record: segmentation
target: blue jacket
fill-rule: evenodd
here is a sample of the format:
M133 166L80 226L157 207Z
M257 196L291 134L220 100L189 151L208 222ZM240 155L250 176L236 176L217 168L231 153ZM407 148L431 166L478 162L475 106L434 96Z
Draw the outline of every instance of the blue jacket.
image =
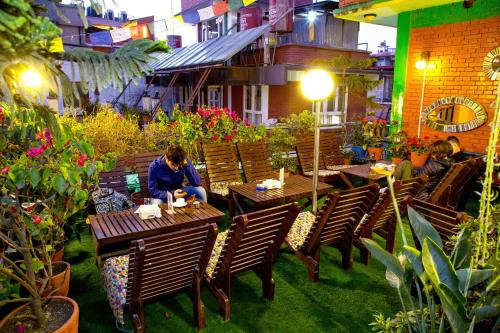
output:
M166 163L164 156L160 156L150 164L148 172L148 189L151 197L166 201L167 195L167 191L174 192L174 191L183 187L182 183L185 176L186 176L192 186L201 186L201 178L197 172L189 159L187 159L187 165L176 171L171 170Z

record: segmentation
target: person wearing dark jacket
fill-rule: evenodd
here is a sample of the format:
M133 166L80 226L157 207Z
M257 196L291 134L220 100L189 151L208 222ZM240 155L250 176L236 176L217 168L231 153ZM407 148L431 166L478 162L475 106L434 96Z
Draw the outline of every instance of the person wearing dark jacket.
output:
M197 172L189 159L187 159L184 151L179 145L170 145L167 149L164 155L157 158L150 164L148 172L148 189L152 198L159 199L166 203L167 199L167 191L173 194L174 200L184 196L189 197L194 195L200 200L207 202L207 196L206 191L201 185L201 177ZM183 186L183 181L186 176L190 184L189 186Z
M453 163L454 161L448 157L453 152L452 146L445 140L438 140L433 143L430 152L430 156L423 168L414 170L414 174L417 175L426 174L429 178L428 182L424 186L420 193L416 197L417 199L426 200L427 198L447 172Z
M461 150L459 139L455 136L448 136L446 140L449 142L452 147L453 152L452 153L451 157L456 163L464 161L468 159L466 154Z

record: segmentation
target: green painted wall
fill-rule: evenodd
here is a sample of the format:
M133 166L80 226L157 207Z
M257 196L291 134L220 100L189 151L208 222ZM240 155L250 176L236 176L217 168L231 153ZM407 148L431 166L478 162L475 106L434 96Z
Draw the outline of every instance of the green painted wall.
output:
M411 12L403 12L398 15L397 36L393 92L392 99L391 119L400 121L398 126L391 126L391 133L401 128L402 117L404 105L404 97L406 81L407 63L409 48L409 40L411 29L448 24L472 20L482 19L491 17L500 16L500 0L475 0L473 7L467 9L462 6L462 2L416 10Z
M463 7L461 2L418 10L411 12L411 28L417 28L447 24L492 17L500 15L500 0L476 0L471 8L467 9Z
M398 20L398 25L396 42L395 65L392 99L391 118L392 121L396 120L400 123L397 125L391 125L391 133L399 130L402 126L402 116L403 112L405 88L406 78L408 53L410 29L410 24L411 12L399 13Z

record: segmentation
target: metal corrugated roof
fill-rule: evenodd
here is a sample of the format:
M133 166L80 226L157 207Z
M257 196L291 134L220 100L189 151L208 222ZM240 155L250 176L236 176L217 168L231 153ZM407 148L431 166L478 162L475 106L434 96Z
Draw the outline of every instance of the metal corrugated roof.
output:
M167 71L176 69L180 69L222 63L228 60L264 33L270 25L264 25L259 27L254 28L217 38L198 43L181 48L175 49L169 54L163 53L157 56L157 60L153 61L150 65L157 71Z

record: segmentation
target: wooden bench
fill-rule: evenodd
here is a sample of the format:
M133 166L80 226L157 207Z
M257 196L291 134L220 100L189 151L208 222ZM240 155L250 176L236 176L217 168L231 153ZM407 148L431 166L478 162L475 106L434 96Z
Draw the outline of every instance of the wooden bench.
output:
M228 232L219 234L206 274L205 281L218 301L220 312L225 321L230 319L231 286L231 278L235 275L244 271L253 270L262 281L264 297L273 301L274 295L275 283L272 276L272 267L280 247L300 209L299 205L293 203L235 217Z
M355 230L354 235L354 244L360 251L360 258L362 263L368 265L370 258L370 254L361 241L361 238L371 238L373 231L386 240L386 250L391 253L394 253L397 222L397 219L389 190L388 188L384 188L380 192L379 196L376 202ZM423 187L428 180L426 175L401 181L395 181L394 186L395 196L401 216L405 215L407 206L405 200L406 196L414 197Z
M274 174L272 166L269 159L269 151L268 146L264 141L253 143L241 143L237 144L237 147L243 171L245 176L246 182L253 182L273 178Z
M120 193L124 194L128 193L126 178L127 175L137 173L139 176L140 187L141 189L140 193L132 195L132 198L136 204L141 204L142 198L149 196L148 191L148 174L149 166L155 159L164 154L163 152L159 151L149 152L136 154L119 158L119 159L115 168L107 172L101 172L99 176L99 186L103 188L111 188Z
M297 139L296 145L296 149L298 161L298 168L301 175L312 177L312 175L314 164L314 136L306 136L306 137ZM318 180L327 183L341 181L345 184L347 188L353 188L353 186L347 177L341 172L333 170L328 170L324 155L321 149L321 145L327 146L326 139L321 143L323 132L320 137L320 152L318 169L319 173Z
M451 236L457 234L459 230L459 225L467 220L467 215L461 212L457 212L449 209L407 196L405 199L406 204L413 208L429 222L438 232L444 244L448 241ZM421 249L420 244L415 234L412 229L414 241L416 246L419 250ZM447 248L445 244L445 249Z
M332 245L340 250L342 254L342 264L345 269L351 270L353 261L352 252L354 237L354 231L363 217L375 201L378 195L380 187L377 183L365 186L342 191L337 193L330 193L321 209L315 217L312 213L308 212L301 213L295 222L286 239L286 242L295 253L307 266L310 281L317 281L319 277L320 251L322 245Z
M230 213L232 210L231 206L232 200L229 199L229 191L228 186L232 185L241 184L242 182L238 166L237 153L235 145L231 143L215 143L211 144L203 144L203 148L208 178L208 183L207 185L209 198L221 199L228 202Z
M103 275L108 294L108 299L118 322L123 324L123 311L126 310L130 313L136 332L145 332L144 307L144 302L163 296L181 291L187 291L191 295L197 328L201 331L205 326L204 306L201 299L200 290L203 273L209 261L211 251L215 242L217 234L217 226L213 223L138 240L131 241L129 255L111 258L106 261L103 271Z

